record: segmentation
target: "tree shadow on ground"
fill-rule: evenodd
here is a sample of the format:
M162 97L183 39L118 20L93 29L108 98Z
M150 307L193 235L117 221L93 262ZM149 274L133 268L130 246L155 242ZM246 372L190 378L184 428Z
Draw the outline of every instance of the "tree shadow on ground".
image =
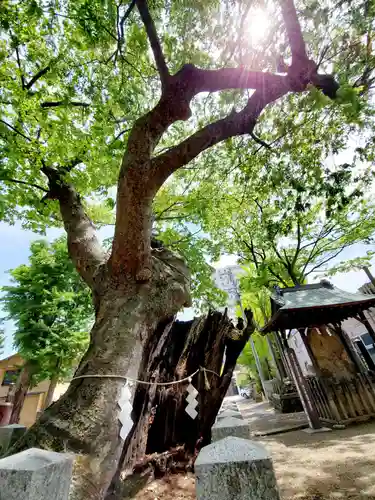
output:
M309 435L301 431L292 432L275 436L265 437L258 439L271 453L279 487L283 500L339 500L343 499L358 500L375 500L375 422L352 426L343 430L333 431L329 433Z
M289 413L285 414L277 412L272 408L268 402L254 403L245 400L238 403L238 406L241 412L243 418L249 422L250 431L252 434L272 432L276 429L299 428L304 426L308 427L308 422L304 412Z

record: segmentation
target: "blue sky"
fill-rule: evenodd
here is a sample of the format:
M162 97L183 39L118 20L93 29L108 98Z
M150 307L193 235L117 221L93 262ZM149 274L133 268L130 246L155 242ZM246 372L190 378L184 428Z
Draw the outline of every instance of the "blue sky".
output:
M24 231L19 223L13 226L0 222L0 287L9 283L9 275L7 271L20 265L28 262L29 250L30 244L33 240L43 238L43 236L34 233L30 231ZM354 271L344 274L339 274L329 279L338 287L348 291L355 292L363 284L367 281L367 277L363 271ZM364 255L368 249L375 250L375 246L367 246L358 244L346 250L340 255L340 260L348 259ZM6 335L6 339L5 350L2 357L12 354L12 324L8 321L5 325ZM230 255L222 257L215 267L220 267L235 264L235 257ZM49 229L45 238L52 241L63 233L63 229ZM106 227L98 231L102 239L107 238L112 235L113 227ZM187 310L181 315L181 319L190 319L192 316L192 310ZM317 275L315 279L320 279L322 275ZM375 266L373 266L372 271L375 275Z

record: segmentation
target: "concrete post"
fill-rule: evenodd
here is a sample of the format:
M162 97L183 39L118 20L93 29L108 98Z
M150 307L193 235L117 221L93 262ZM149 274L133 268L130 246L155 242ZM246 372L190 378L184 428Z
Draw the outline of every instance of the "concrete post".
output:
M0 460L0 500L68 500L73 464L74 455L62 454L33 448Z
M240 418L228 417L219 420L213 425L212 430L212 441L214 442L230 436L242 438L249 439L250 433L249 424Z
M203 448L199 454L195 463L196 484L197 500L280 500L272 460L264 447L249 440L235 437L228 437Z

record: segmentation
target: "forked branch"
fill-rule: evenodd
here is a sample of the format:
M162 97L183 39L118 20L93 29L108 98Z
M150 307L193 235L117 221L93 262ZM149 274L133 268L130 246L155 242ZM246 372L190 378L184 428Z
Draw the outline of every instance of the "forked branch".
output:
M247 104L241 112L233 112L223 119L214 122L204 127L178 145L158 156L151 162L153 171L152 178L156 184L154 188L158 189L172 173L195 158L202 152L218 143L231 137L247 134L252 132L259 116L263 110L268 104L285 95L288 91L286 87L278 88L273 86L269 89L265 89L261 91L257 91L252 95Z
M116 226L111 258L112 269L117 275L130 276L140 281L149 279L152 273L150 245L152 209L152 201L159 188L171 174L188 163L209 148L231 137L247 134L252 134L258 118L266 106L290 92L304 92L309 83L313 83L327 95L334 98L338 87L333 77L329 75L317 75L317 64L308 59L293 0L282 0L282 10L293 56L293 62L286 75L282 75L246 70L242 68L225 68L214 70L200 69L190 64L185 64L175 75L170 75L152 17L148 8L147 0L135 0L145 28L154 56L162 84L162 95L157 105L148 113L137 120L130 133L119 177L116 214ZM190 104L193 98L201 92L214 92L228 89L251 89L255 91L244 108L239 112L233 111L226 117L209 124L166 152L153 158L153 153L162 136L172 124L179 120L187 120L191 115Z

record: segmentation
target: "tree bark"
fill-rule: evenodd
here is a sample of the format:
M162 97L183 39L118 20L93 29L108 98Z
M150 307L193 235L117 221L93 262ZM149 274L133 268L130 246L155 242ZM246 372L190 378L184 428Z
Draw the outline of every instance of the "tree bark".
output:
M31 384L31 381L34 370L33 364L28 360L23 367L19 376L16 383L15 394L14 392L12 413L8 424L18 424L23 405L29 388Z
M211 429L231 381L234 369L239 355L254 329L251 312L247 311L249 325L244 329L236 329L225 313L211 312L206 316L187 322L177 321L161 325L144 349L144 353L139 375L139 379L164 383L182 379L199 370L191 379L192 384L198 391L198 415L194 420L185 412L188 381L173 385L161 386L138 384L136 388L133 405L133 420L137 422L128 438L130 444L124 451L122 458L122 467L126 469L130 468L147 453L162 452L183 444L189 457L197 450L211 441Z
M46 396L43 407L43 411L44 410L50 406L52 402L54 393L55 390L58 382L58 375L54 375L51 379L50 382Z
M66 393L56 402L46 409L39 419L9 453L10 454L35 446L62 452L68 450L76 454L70 500L99 499L103 498L116 470L123 446L123 442L119 436L120 429L118 400L125 381L108 375L133 376L130 369L137 370L139 363L137 357L143 345L149 341L159 322L174 315L189 299L189 275L184 263L171 252L163 249L153 252L153 277L148 283L119 285L108 277L100 296L96 298L97 304L96 320L91 333L90 345L80 364L75 377L91 375L104 375L104 377L73 379Z

